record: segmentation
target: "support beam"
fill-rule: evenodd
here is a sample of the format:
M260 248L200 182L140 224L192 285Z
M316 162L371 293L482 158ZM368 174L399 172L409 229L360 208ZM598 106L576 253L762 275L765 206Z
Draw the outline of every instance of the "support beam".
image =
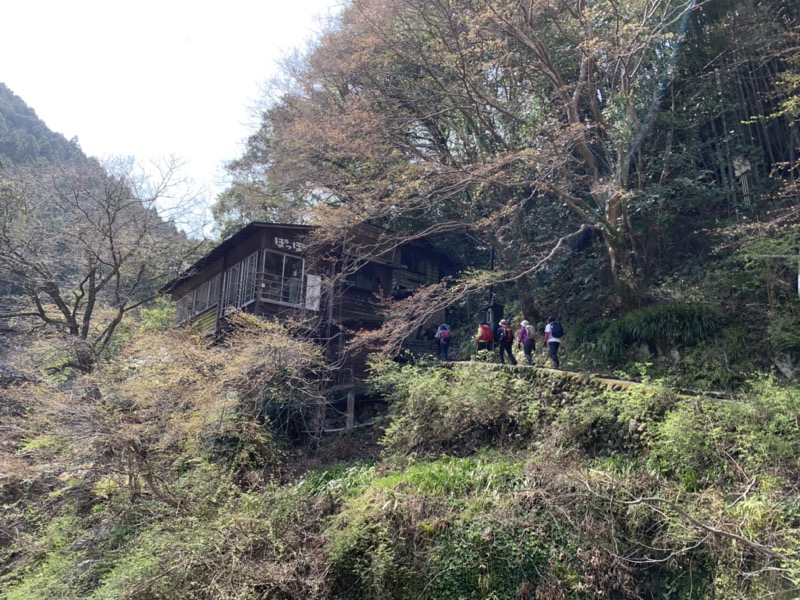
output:
M346 424L346 430L350 431L354 428L355 420L355 389L349 389L347 396L347 401Z

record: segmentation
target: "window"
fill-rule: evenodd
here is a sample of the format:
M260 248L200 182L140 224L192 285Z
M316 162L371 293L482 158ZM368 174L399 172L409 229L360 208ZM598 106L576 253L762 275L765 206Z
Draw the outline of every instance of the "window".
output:
M238 263L226 271L225 280L226 280L225 303L226 307L239 307L240 289L241 263Z
M219 300L221 274L218 274L213 277L177 300L177 322L181 323L217 305Z
M255 288L258 253L254 253L245 259L242 276L242 305L245 305L255 300Z
M193 316L194 289L177 300L176 307L176 319L179 324L184 322Z
M247 257L244 261L238 263L228 269L225 276L226 285L225 294L225 305L229 307L241 307L255 300L255 285L258 253L256 252Z
M373 292L376 288L376 279L373 266L372 265L366 265L358 270L349 280L357 289Z
M222 275L217 273L209 282L208 299L209 297L208 306L209 308L218 304L219 303L220 289Z
M401 267L418 274L425 274L426 268L425 259L416 255L407 249L401 249Z
M194 315L204 311L208 308L209 304L208 298L209 282L205 282L198 287L195 292Z
M301 305L303 300L303 291L302 287L304 263L301 258L270 251L266 251L264 258L261 298L266 301L295 306Z

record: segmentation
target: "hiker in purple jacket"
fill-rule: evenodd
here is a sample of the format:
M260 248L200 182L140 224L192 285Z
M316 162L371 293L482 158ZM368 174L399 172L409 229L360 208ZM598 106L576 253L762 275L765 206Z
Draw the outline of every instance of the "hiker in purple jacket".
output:
M518 344L522 349L528 365L533 365L532 353L535 349L535 332L534 328L527 320L523 320L518 335Z

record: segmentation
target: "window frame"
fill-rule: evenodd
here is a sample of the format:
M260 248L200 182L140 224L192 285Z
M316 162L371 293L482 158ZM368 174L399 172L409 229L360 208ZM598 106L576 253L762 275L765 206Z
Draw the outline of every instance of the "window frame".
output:
M306 294L304 289L305 275L305 261L303 257L272 250L264 250L260 263L262 276L262 283L259 294L259 300L267 303L296 308L304 308ZM267 270L266 263L269 255L280 257L281 265L281 275ZM297 277L287 276L287 266L290 261L299 261L300 271ZM295 291L292 287L293 279L297 281L296 297L294 302L290 301ZM277 290L277 297L271 290Z
M222 273L217 273L176 300L176 322L180 324L191 320L198 315L218 306L220 298L220 284L222 277Z

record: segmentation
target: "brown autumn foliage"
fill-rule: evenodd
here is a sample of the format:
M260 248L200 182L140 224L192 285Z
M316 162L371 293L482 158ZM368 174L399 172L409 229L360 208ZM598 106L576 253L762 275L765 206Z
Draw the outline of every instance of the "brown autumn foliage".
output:
M49 381L12 386L4 391L4 405L22 408L3 420L2 431L9 443L0 447L2 477L9 485L27 473L18 464L47 465L40 476L66 478L81 477L91 486L102 479L130 489L133 495L152 495L177 507L177 500L171 497L167 481L184 459L210 452L229 462L234 470L273 469L280 465L280 453L268 430L259 423L268 421L266 406L291 407L302 419L314 414L310 407L320 401L326 370L318 345L288 336L284 326L243 314L232 316L233 330L221 341L205 340L187 331L166 331L137 334L111 363L100 366L91 374L80 375L67 384Z
M380 223L390 229L435 232L463 230L492 247L517 276L528 270L565 235L576 234L583 225L600 231L620 295L632 300L639 294L630 245L631 155L649 132L661 82L668 76L681 24L690 11L686 3L663 0L596 6L569 2L358 0L345 11L338 27L324 36L315 50L305 60L286 67L290 85L264 114L262 129L253 136L252 151L235 164L238 169L265 168L274 187L313 201L310 217L335 234L360 222Z

